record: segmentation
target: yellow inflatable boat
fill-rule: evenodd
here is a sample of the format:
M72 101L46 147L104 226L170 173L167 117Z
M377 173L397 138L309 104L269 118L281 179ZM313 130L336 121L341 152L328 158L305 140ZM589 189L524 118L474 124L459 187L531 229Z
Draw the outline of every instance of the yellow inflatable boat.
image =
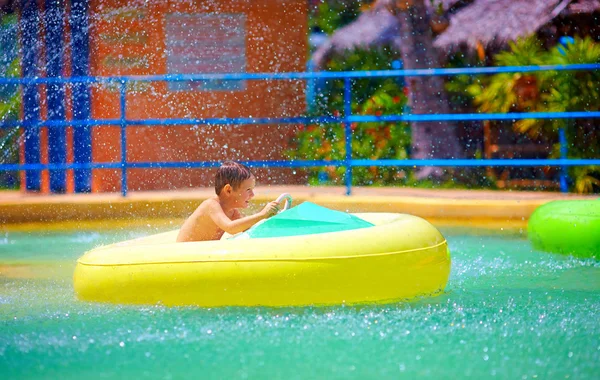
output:
M441 293L446 285L450 270L450 257L446 241L437 229L425 220L411 215L387 213L348 214L329 210L365 224L348 231L338 227L339 223L328 221L311 224L305 220L284 218L285 214L302 207L298 206L267 220L288 230L287 236L267 237L245 233L239 236L218 241L175 243L178 230L101 247L89 251L77 261L74 277L74 288L80 300L128 304L194 305L204 307L233 306L285 306L384 303ZM316 205L311 204L303 209L312 215ZM295 232L289 233L291 224Z

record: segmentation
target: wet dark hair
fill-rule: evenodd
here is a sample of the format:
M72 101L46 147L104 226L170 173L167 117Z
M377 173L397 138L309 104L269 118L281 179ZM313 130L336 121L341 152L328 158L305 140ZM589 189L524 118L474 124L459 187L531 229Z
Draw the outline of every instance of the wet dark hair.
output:
M215 191L218 196L226 184L230 184L234 190L238 189L242 182L252 177L253 175L248 167L242 164L232 161L226 161L218 168L215 178Z

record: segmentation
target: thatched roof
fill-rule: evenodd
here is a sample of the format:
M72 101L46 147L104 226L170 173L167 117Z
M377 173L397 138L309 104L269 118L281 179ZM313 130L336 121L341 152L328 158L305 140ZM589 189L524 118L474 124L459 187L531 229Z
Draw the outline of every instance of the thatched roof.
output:
M474 50L481 44L485 47L490 46L501 46L508 42L534 33L558 16L567 17L579 14L589 14L600 11L600 0L436 0L432 2L424 0L431 15L436 12L440 4L450 21L448 28L434 40L434 46L445 52L465 45ZM387 46L398 51L400 51L399 20L388 11L393 0L378 0L370 9L364 12L352 23L338 30L313 53L312 59L317 69L321 69L332 55L357 47L368 48Z
M399 25L396 17L389 12L383 2L379 1L370 9L364 12L353 22L335 31L335 33L313 53L312 58L315 68L320 69L334 54L355 48L369 48L375 46L389 46L393 48L398 49L400 45Z
M434 40L434 46L446 50L450 50L466 44L469 48L475 49L479 43L485 46L501 46L508 42L534 33L559 15L568 16L579 13L591 13L595 11L600 11L600 0L476 0L472 4L461 9L452 16L449 27Z
M324 43L314 52L312 59L317 69L321 68L332 55L356 48L368 48L386 46L399 51L400 47L400 34L399 30L400 26L397 17L391 14L389 10L394 0L378 0L370 9L364 12L353 22L339 29ZM426 0L425 2L430 12L434 12L441 6L443 11L447 11L455 4L461 2L461 0Z

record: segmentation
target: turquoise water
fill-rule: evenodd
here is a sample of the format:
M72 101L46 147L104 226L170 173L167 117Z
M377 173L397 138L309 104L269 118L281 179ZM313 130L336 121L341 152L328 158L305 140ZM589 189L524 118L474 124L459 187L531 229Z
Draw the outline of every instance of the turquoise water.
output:
M0 371L1 378L122 378L134 376L149 378L323 378L509 378L513 379L550 378L591 379L600 377L600 262L582 260L534 251L526 239L518 234L497 235L487 231L441 229L448 239L453 259L451 276L445 294L438 297L382 306L271 309L265 308L235 308L213 309L117 306L82 303L74 298L71 278L75 260L86 250L98 245L149 234L150 228L125 231L90 231L33 233L0 232Z

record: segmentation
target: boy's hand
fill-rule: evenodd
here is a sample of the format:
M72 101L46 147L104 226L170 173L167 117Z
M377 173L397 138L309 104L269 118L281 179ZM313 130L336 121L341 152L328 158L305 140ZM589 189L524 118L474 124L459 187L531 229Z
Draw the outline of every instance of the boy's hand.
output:
M279 211L279 206L277 202L273 201L268 203L267 204L260 213L265 217L270 217L277 214Z

